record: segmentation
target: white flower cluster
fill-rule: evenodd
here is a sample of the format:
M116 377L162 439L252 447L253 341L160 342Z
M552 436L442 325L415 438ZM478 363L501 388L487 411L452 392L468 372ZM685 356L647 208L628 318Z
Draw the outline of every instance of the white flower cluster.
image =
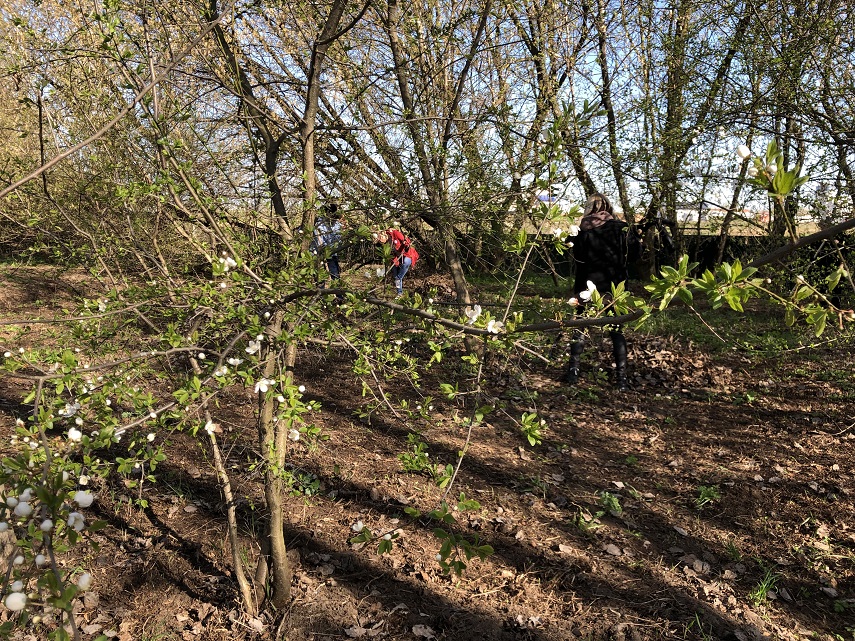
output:
M237 262L233 258L225 254L218 259L222 267L223 272L227 272L231 269L237 266Z
M467 318L467 324L473 326L482 313L482 309L480 305L477 304L471 307L468 306L464 309L464 313ZM504 323L494 319L490 319L487 323L486 330L491 333L498 334L502 332L504 328Z
M62 417L70 417L75 415L79 411L81 406L80 403L75 401L74 403L67 403L62 409L58 410L57 414Z
M552 230L552 234L556 240L564 242L567 246L571 247L574 245L572 241L567 240L567 238L577 236L580 229L578 225L571 225L567 231L560 227L556 227Z
M274 386L276 382L274 380L263 378L256 382L255 389L254 388L255 393L266 393L270 388Z
M16 496L8 494L3 501L7 517L16 517L21 525L30 528L35 525L45 536L54 532L55 524L51 518L45 518L39 523L32 523L31 519L37 510L31 505L37 498L34 488L26 488ZM85 516L78 511L92 506L95 498L90 490L80 490L75 492L66 508L70 510L66 518L66 527L80 533L86 527ZM19 579L12 582L9 586L9 592L3 602L6 608L14 613L26 609L28 600L25 590L25 582ZM85 573L78 577L77 586L80 591L88 590L92 581L92 575ZM37 553L33 560L36 567L41 568L47 564L48 560L44 553ZM13 567L22 567L26 561L25 556L18 554L12 561ZM3 519L0 523L0 532L9 531L10 523ZM63 477L66 481L69 476L65 472Z
M580 304L580 302L588 302L597 290L596 284L589 280L586 283L586 289L579 293L579 298L573 297L569 299L568 304L572 306L576 306Z
M773 162L763 167L761 162L755 161L755 164L748 167L747 171L747 175L752 178L757 177L762 168L763 170L770 180L774 178L778 170L777 164ZM751 157L752 153L751 149L746 144L740 144L737 148L736 153L738 157L744 161Z
M504 322L492 319L488 321L486 328L488 332L495 334L501 333L504 329Z
M481 306L476 304L474 307L465 307L464 313L468 320L466 324L473 325L481 314L482 310Z

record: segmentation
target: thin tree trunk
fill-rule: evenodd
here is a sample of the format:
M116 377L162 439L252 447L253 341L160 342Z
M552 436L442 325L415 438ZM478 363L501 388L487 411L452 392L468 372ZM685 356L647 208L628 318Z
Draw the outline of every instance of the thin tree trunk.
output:
M598 35L598 59L602 80L601 97L606 114L609 146L609 154L612 171L617 185L619 198L624 214L628 223L634 223L634 219L625 182L620 154L617 141L617 122L611 94L611 77L608 66L607 47L608 42L605 21L605 0L597 0L597 11L596 24Z
M258 424L259 446L265 461L265 487L264 491L268 514L267 538L269 543L269 572L272 579L272 605L278 609L284 608L290 600L291 575L284 536L283 497L285 486L282 473L284 468L287 452L287 436L286 425L274 423L274 400L272 396L258 392L259 411ZM265 339L262 344L261 358L264 364L262 374L263 378L274 378L277 368L278 352L274 343L281 331L284 312L280 310L273 314L270 322L265 329Z

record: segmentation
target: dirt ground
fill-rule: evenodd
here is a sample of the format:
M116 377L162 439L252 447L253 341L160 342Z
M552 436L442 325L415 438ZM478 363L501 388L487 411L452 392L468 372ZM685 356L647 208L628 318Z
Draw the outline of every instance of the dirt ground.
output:
M147 487L148 509L135 508L119 482L99 488L97 510L110 526L97 534L100 551L63 562L88 568L94 576L93 588L75 607L84 640L102 634L122 641L363 639L529 640L616 639L855 640L855 455L855 362L851 342L834 342L764 358L737 351L713 357L683 338L630 333L631 388L619 394L608 383L609 341L596 339L586 352L582 383L572 389L559 381L563 362L520 359L515 376L491 369L484 380L489 396L505 407L477 427L451 494L477 499L481 509L457 514L456 532L495 548L486 560L473 559L462 577L444 576L435 558L440 546L430 522L405 515L407 505L425 512L437 507L444 494L428 475L403 471L399 455L413 450L407 434L418 433L433 461L453 464L468 435L455 418L462 409L454 402L434 397L428 419L406 424L387 412L364 420L353 413L365 402L344 354L311 351L302 357L296 375L322 407L313 420L329 439L292 445L288 460L302 493L287 497L287 541L295 556L291 604L287 612L248 619L239 610L225 529L224 505L208 451L184 433L169 434L168 460L158 471L158 483ZM224 448L240 506L248 566L259 550L249 532L263 515L263 493L255 461L254 398L243 389L232 389L221 402ZM62 313L63 301L80 292L80 283L5 273L0 318L18 319ZM25 390L16 381L0 379L0 429L8 436ZM390 554L349 543L358 520L378 534L401 528ZM548 422L542 445L531 447L508 417L534 410ZM49 326L5 327L4 344L49 337ZM30 628L15 634L21 640L44 639L44 630Z

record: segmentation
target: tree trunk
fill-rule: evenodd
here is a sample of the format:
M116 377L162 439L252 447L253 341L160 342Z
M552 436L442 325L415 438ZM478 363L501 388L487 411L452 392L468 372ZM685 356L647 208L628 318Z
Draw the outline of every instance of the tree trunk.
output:
M290 600L291 575L284 536L283 503L283 496L285 489L283 473L287 452L287 425L274 422L274 398L268 394L258 392L259 412L258 423L259 447L264 458L265 470L265 487L264 491L268 514L267 537L269 545L269 573L272 581L272 605L278 609L283 609ZM277 370L278 353L274 342L281 332L284 311L275 312L265 330L265 339L262 344L261 359L264 364L262 374L263 378L273 378ZM268 562L263 556L259 562Z

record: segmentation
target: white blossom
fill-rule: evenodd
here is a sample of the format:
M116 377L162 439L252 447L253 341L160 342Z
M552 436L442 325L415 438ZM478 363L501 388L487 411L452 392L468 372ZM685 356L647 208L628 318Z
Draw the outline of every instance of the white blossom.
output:
M19 501L28 502L32 499L33 495L33 488L26 488L18 497Z
M18 503L14 510L15 515L19 517L27 517L32 514L33 510L29 503L23 501Z
M52 520L50 519L45 519L40 525L40 527L41 531L46 532L50 532L53 528L54 525Z
M4 352L4 358L9 358L12 356L12 352L8 351Z
M758 173L758 169L754 166L750 166L747 170L747 175L752 178L757 176L759 172Z
M5 499L6 504L9 508L13 508L17 506L19 500L15 497L10 496Z
M469 325L473 325L481 314L482 313L482 309L480 305L477 304L472 307L466 307L464 311L465 316L469 319L467 322Z
M739 157L744 160L748 158L751 154L751 150L748 146L744 144L740 144L737 148L736 152Z
M572 306L576 306L579 304L579 300L575 297L571 297L568 301L568 304Z
M766 171L770 176L774 176L777 172L777 165L773 163L772 163L768 165L767 164Z
M76 417L74 423L78 426L82 426L84 422L82 418L80 417Z
M298 392L303 393L307 390L306 389L304 385L300 385L298 388Z
M68 439L73 442L79 442L83 435L81 431L75 428L70 428L68 432Z
M245 349L246 353L251 355L257 353L260 349L261 346L260 341L250 341L248 346Z
M84 573L79 576L77 581L77 585L80 590L85 591L89 589L91 585L92 577L90 573Z
M82 531L85 526L85 518L81 513L77 512L71 512L68 517L67 524L68 526L78 532Z
M46 557L42 554L37 554L34 560L34 561L37 567L39 567L43 566L46 562L47 561Z
M89 491L81 491L76 492L73 497L73 501L82 508L87 508L91 506L94 500L94 495Z
M78 481L79 485L85 486L89 484L90 478L88 475L81 475Z
M58 410L58 416L69 417L75 415L80 408L80 402L75 402L73 403L67 403L63 409Z
M22 419L18 418L17 420L16 418L16 427L22 428L25 427L25 423Z
M146 438L148 442L152 442L155 440L156 436L156 434L154 433L149 433Z
M384 267L378 267L376 270L376 277L378 278L382 278L386 275L386 271Z
M586 302L590 300L594 292L597 291L596 285L591 281L589 279L586 283L587 289L579 293L579 298L581 301Z
M15 580L10 586L11 593L12 592L22 592L24 588L24 583L20 580Z
M228 364L234 367L236 367L240 365L243 361L243 359L236 358L232 357L227 360Z
M552 232L554 237L559 239L563 236L564 232L560 227L556 227Z
M205 360L206 356L207 355L203 352L199 352L201 353L198 353L197 358L200 360Z
M266 393L270 387L274 385L275 381L265 378L261 378L256 384L254 389L255 393Z
M17 612L22 610L26 607L27 599L26 595L21 592L13 592L7 596L4 602L6 608L13 612Z
M392 535L389 533L387 533L382 536L383 540L387 540L387 541L392 539Z
M25 562L25 558L21 555L17 555L13 560L13 565L19 566L24 564L23 563Z
M300 440L300 432L296 429L293 428L289 430L288 435L288 439L292 441L296 442Z
M364 525L362 521L358 520L356 523L351 526L351 529L355 532L360 532L364 529Z
M504 327L504 323L495 319L491 319L488 323L486 328L488 332L498 334L502 332Z
M228 372L228 368L225 366L220 366L214 370L213 375L218 377L225 376Z

